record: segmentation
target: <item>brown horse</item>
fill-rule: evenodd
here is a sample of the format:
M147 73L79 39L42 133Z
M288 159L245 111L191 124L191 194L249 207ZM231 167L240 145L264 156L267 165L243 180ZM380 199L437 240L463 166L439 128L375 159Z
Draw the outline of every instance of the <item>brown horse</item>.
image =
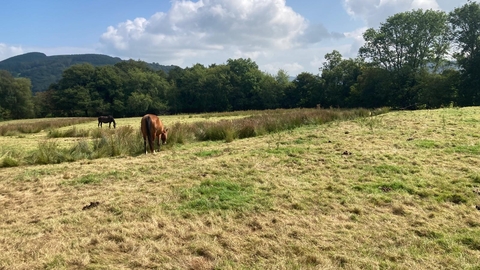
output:
M112 121L113 123L114 128L116 128L116 124L114 119L113 116L109 115L107 116L99 116L98 119L98 127L102 127L102 123L109 123L109 128L110 128Z
M160 119L155 115L151 114L147 114L141 118L141 130L143 135L144 143L144 150L147 155L147 149L146 147L147 139L151 153L155 153L154 146L155 140L157 139L158 150L160 150L160 139L162 142L162 144L166 144L167 140L168 129L166 129Z

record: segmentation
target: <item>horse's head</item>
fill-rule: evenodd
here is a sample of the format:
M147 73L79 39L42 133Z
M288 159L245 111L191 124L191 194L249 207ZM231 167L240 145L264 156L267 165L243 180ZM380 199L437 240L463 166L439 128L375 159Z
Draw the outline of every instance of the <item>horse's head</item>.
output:
M166 144L167 142L168 128L166 129L164 129L161 133L160 137L162 141L162 144Z

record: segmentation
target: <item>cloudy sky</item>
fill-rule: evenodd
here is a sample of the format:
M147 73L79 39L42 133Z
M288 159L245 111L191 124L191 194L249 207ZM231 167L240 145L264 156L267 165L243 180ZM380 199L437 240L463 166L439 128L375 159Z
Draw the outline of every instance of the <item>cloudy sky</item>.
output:
M304 72L319 73L325 54L337 49L345 57L355 57L363 41L362 34L369 27L378 28L380 23L393 14L418 8L450 11L465 4L468 0L169 0L84 0L80 1L32 0L2 0L0 11L0 61L13 56L29 52L42 52L48 55L94 53L105 54L122 58L140 60L184 67L190 67L197 63L207 66L213 63L222 64L230 58L250 58L258 64L261 70L273 74L282 69L292 76Z

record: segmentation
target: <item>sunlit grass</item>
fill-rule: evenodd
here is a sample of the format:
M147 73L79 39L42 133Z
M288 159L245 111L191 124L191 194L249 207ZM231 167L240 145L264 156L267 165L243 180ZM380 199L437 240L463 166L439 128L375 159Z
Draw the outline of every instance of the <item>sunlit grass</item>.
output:
M139 119L118 119L117 129L97 129L93 121L89 130L98 134L94 137L48 139L58 142L57 149L74 149L65 156L82 154L88 157L93 154L92 142L98 142L99 149L105 148L106 156L56 164L2 167L0 181L0 230L0 268L17 269L313 269L475 269L479 267L480 212L475 207L480 204L480 158L475 149L478 141L476 134L480 117L479 108L393 112L376 116L375 120L356 118L319 124L307 124L296 128L235 140L198 141L192 133L193 122L176 122L165 116L166 125L179 131L171 133L174 141L156 155L109 154L121 152L123 141L134 135L141 153L143 149L143 142L138 131ZM21 158L22 153L14 147L2 145L3 157ZM46 145L47 150L55 152L55 146ZM77 125L77 129L87 129L85 124ZM72 145L63 140L75 140ZM112 145L110 138L119 143Z
M84 123L86 119L61 119L39 120L31 121L31 126L38 126L43 127L46 122L51 126L61 126L70 120L75 126L50 129L46 133L46 138L58 140L43 140L38 143L38 148L14 159L7 157L3 163L4 167L26 164L54 164L64 162L70 162L83 159L92 159L125 155L135 156L142 153L142 138L138 128L131 119L119 120L117 129L92 127L92 123L88 123L89 127ZM240 139L280 132L284 130L291 130L306 125L321 124L338 120L345 120L368 116L370 112L364 109L342 110L298 109L291 110L279 110L248 112L238 113L244 118L232 118L230 114L225 115L226 119L221 119L221 115L208 114L205 118L210 119L191 123L185 122L175 122L169 129L170 138L168 147L177 143L182 144L194 141L220 141L231 142L236 139ZM21 126L28 126L27 122L20 122ZM5 127L12 127L17 125L6 124ZM20 136L16 139L28 139ZM212 117L218 120L213 122ZM22 132L20 129L13 132Z

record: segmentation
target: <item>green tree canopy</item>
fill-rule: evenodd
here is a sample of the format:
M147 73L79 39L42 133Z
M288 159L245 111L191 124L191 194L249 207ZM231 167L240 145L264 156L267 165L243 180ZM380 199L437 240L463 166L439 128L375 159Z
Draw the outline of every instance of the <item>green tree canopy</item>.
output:
M479 88L480 80L480 4L469 0L464 6L457 8L450 13L450 22L452 30L452 34L453 42L459 50L454 55L462 71L462 79L461 86L459 90L459 105L480 105L480 92Z
M376 30L372 28L366 30L363 36L365 40L365 45L359 49L360 56L370 60L372 63L388 70L397 71L407 67L413 70L424 68L432 64L437 67L446 54L449 47L448 36L447 14L441 11L426 10L426 11L420 9L414 11L399 13L387 18L386 22L381 24L380 28Z
M0 119L13 119L30 118L34 117L34 105L32 96L30 80L25 78L15 78L8 72L4 70L0 70Z

